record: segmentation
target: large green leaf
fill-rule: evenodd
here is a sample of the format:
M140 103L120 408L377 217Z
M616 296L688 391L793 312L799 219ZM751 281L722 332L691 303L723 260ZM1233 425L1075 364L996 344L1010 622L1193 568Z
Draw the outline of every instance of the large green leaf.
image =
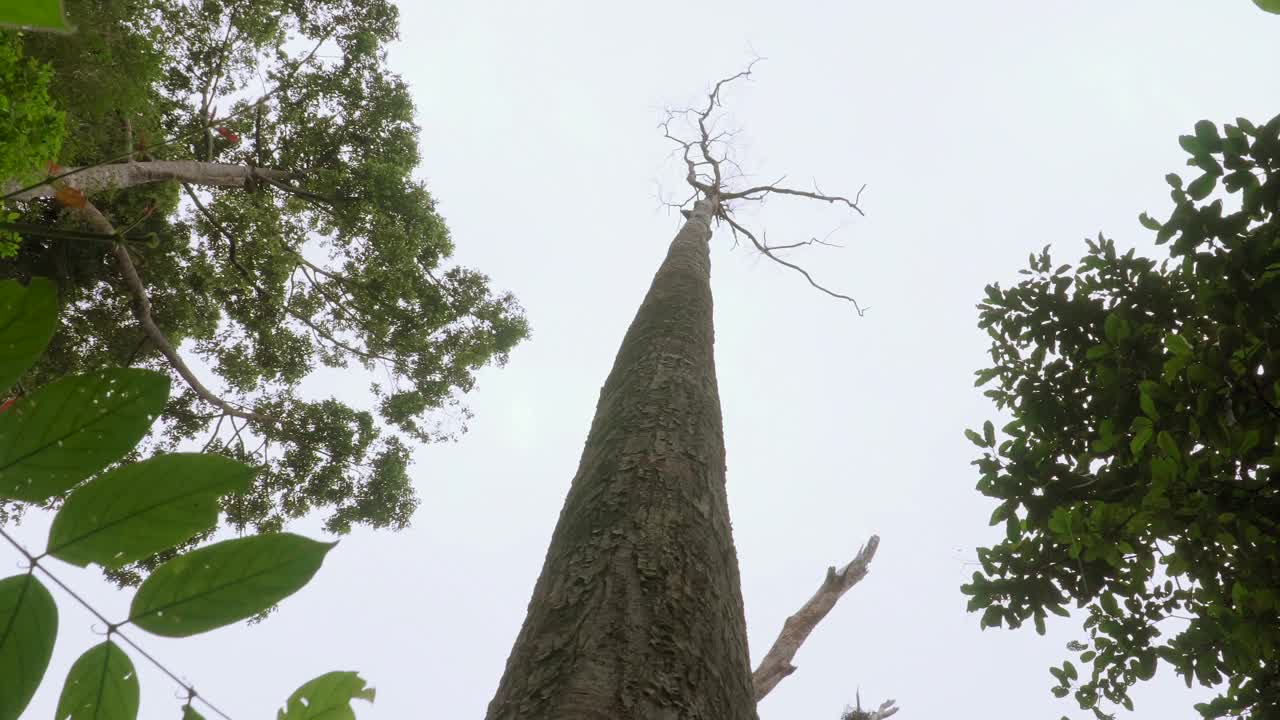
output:
M73 665L69 672L60 697L56 714L57 720L135 720L139 705L139 684L133 664L126 654L111 641L107 640L85 652Z
M39 685L48 666L57 632L58 615L55 603L49 592L31 573L0 580L0 720L15 720L20 717Z
M252 467L217 455L197 453L179 453L156 456L145 461L121 466L89 482L72 492L55 517L49 535L48 552L59 559L83 567L92 561L108 568L118 568L179 544L215 525L219 510L218 496L229 492L246 490L254 472Z
M66 31L72 30L64 18L61 0L0 0L0 26L21 27L31 29Z
M183 706L183 713L182 720L207 720L202 714L196 711L189 703Z
M161 565L144 582L134 597L129 620L148 632L169 637L183 637L211 630L255 615L271 607L304 586L320 567L326 554L337 543L321 543L295 534L279 533L224 541L180 556Z
M1263 10L1271 13L1280 14L1280 0L1254 0L1256 5Z
M0 281L0 394L12 387L40 356L55 332L57 320L57 297L54 284L45 278L34 278L27 287L13 280Z
M351 700L360 699L373 702L375 698L375 688L366 687L366 682L353 671L334 671L315 678L301 686L290 696L285 707L277 712L277 720L355 720L355 714L350 706Z
M122 457L144 437L153 421L161 412L168 396L169 380L163 373L134 369L108 369L92 374L63 378L52 382L20 400L0 416L0 498L40 502L64 491Z

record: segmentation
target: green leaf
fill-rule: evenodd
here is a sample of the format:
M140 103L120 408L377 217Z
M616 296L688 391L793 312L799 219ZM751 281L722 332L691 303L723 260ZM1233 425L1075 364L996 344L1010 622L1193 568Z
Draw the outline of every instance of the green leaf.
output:
M107 568L118 568L179 544L214 526L219 512L218 497L226 493L246 490L255 472L252 467L217 455L197 453L180 453L155 456L145 461L119 467L89 482L72 492L55 517L49 535L48 552L59 559L82 567L92 562Z
M0 580L0 720L17 720L33 696L47 669L57 633L58 617L56 605L50 593L31 573Z
M57 327L57 296L54 284L46 278L34 278L27 287L14 280L0 281L0 394L9 390L38 359L51 339Z
M1147 213L1144 212L1139 215L1140 224L1144 227L1150 230L1157 231L1161 229L1162 225L1160 222L1150 217Z
M317 677L298 688L289 698L285 707L277 712L277 720L355 720L355 715L350 706L351 700L362 699L372 703L375 699L375 689L366 686L366 682L355 672L334 671Z
M1191 355L1193 350L1189 343L1183 336L1176 334L1170 334L1165 337L1165 344L1169 351L1175 355L1182 356Z
M1254 0L1254 2L1258 7L1267 12L1276 14L1280 14L1280 0Z
M1158 657L1155 653L1149 652L1142 655L1138 658L1138 665L1136 673L1139 679L1148 680L1154 676L1157 666Z
M1157 435L1157 446L1169 456L1175 459L1181 459L1181 451L1171 434L1167 431L1160 431Z
M198 712L189 704L183 706L183 715L182 720L206 720L204 716Z
M1217 176L1212 173L1206 173L1192 182L1187 188L1187 192L1190 197L1195 200L1202 200L1208 196L1216 186L1217 180Z
M137 716L139 701L139 684L133 664L125 653L111 641L107 640L85 652L73 665L67 677L58 703L56 715L59 720L134 720Z
M1036 632L1041 635L1045 635L1046 631L1045 616L1042 612L1037 612L1034 616L1034 624Z
M1131 331L1128 323L1116 313L1110 313L1106 318L1104 325L1104 331L1107 338L1112 344L1118 344L1129 336Z
M1111 593L1101 593L1100 603L1103 610L1110 615L1115 615L1119 614L1119 608L1115 596Z
M130 621L147 632L168 637L184 637L204 632L251 617L273 606L305 585L319 569L326 554L337 543L321 543L295 534L279 533L228 540L190 552L162 564L141 585L131 604Z
M94 374L63 378L52 382L20 400L0 416L0 497L38 503L61 493L125 455L146 435L153 421L161 412L168 396L169 380L163 373L137 369L109 369Z
M1089 348L1086 352L1086 359L1091 360L1097 360L1103 358L1111 353L1111 348L1106 345L1096 345Z
M16 27L39 30L68 32L73 29L67 23L63 14L61 0L0 0L0 26Z
M1159 419L1159 413L1150 394L1143 392L1140 395L1140 407L1143 413L1152 420Z
M1133 428L1135 433L1130 443L1130 448L1133 455L1138 456L1154 434L1154 429L1152 425L1151 420L1145 417L1137 417L1133 422Z
M970 429L965 429L964 432L965 436L973 443L980 448L986 448L988 446L983 437L976 432Z
M994 424L990 421L985 421L983 428L983 435L988 447L994 447L995 443Z
M1078 674L1074 665L1069 661L1065 661L1063 667L1066 677L1073 679L1078 679Z
M987 627L1000 627L1003 615L1003 609L995 605L987 608L982 617L980 623L980 628L984 629Z

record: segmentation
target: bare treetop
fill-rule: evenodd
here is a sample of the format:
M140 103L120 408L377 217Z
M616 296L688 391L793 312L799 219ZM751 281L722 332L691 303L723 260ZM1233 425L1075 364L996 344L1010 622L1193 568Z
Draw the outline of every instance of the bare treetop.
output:
M685 180L693 192L683 202L666 204L680 209L688 217L690 205L701 199L710 202L713 218L729 225L736 244L744 236L761 253L772 260L801 274L813 287L826 294L851 303L860 317L866 310L852 297L832 290L817 282L805 268L777 256L776 252L813 244L833 245L817 238L780 245L769 245L763 232L756 234L735 217L735 208L745 201L762 201L772 195L790 196L845 206L860 215L865 215L859 204L864 184L853 197L826 194L815 184L811 191L783 185L785 176L770 184L736 187L748 176L729 153L733 132L716 128L720 117L715 113L722 105L722 91L729 83L750 78L754 67L763 58L756 58L743 71L717 81L708 95L705 106L668 110L660 126L665 137L676 144L687 169ZM674 128L678 121L683 121L688 128Z

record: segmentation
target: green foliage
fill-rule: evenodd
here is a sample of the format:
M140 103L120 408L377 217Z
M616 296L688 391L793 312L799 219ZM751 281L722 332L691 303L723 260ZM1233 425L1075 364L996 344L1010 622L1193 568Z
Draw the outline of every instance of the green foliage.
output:
M51 658L58 621L57 609L50 592L30 573L0 580L0 720L17 720L37 689Z
M979 380L996 382L985 394L1013 416L998 444L983 442L978 490L1001 503L994 515L1021 528L998 546L978 549L982 568L964 588L972 611L983 610L983 627L1066 613L1066 602L1086 609L1087 643L1072 643L1085 668L1080 679L1071 663L1053 671L1058 697L1073 691L1082 708L1098 709L1104 700L1131 708L1128 688L1167 664L1187 682L1221 687L1217 699L1196 707L1204 717L1273 718L1280 705L1280 401L1280 120L1279 116L1261 127L1242 119L1221 129L1205 121L1179 140L1202 175L1187 186L1175 174L1168 177L1175 209L1164 223L1140 218L1171 251L1164 263L1117 252L1113 242L1100 237L1077 266L1053 266L1047 249L1030 260L1029 278L1009 289L989 285L979 320L992 339L992 367L979 372ZM1227 195L1209 201L1215 187Z
M376 691L354 672L335 671L320 676L299 687L289 698L285 707L277 712L277 720L355 720L355 715L350 706L351 700L360 699L373 703Z
M1264 11L1276 14L1280 14L1280 0L1254 0L1255 4Z
M56 157L63 136L64 116L54 106L49 95L49 86L53 70L46 64L24 56L21 40L16 32L0 30L0 179L27 178Z
M224 457L194 453L158 454L143 462L118 465L98 477L82 482L124 456L140 440L168 397L168 378L152 371L113 369L58 380L0 410L0 466L8 481L0 487L0 499L42 500L74 487L54 516L47 549L38 555L23 551L31 567L21 575L0 579L0 720L17 720L43 679L57 634L58 614L52 596L33 574L46 554L83 566L91 562L114 568L212 531L217 521L219 496L245 490L255 469ZM221 627L263 612L302 587L313 577L332 545L289 534L272 534L224 541L175 557L160 565L134 596L128 621L108 626L107 640L83 654L71 668L57 706L59 719L132 720L138 715L139 683L130 658L111 638L129 623L161 636L182 637ZM38 301L50 286L39 278L24 288L14 281L0 281L0 299L27 300L22 307L33 316L0 323L0 347L19 347L30 363L44 348L56 310L52 302ZM344 697L373 698L352 673L337 673L304 686L306 698L335 705ZM23 364L9 363L4 370L17 376L28 370ZM183 717L201 717L188 704Z
M186 637L252 617L270 608L305 585L319 568L332 543L321 543L298 535L278 533L229 540L188 552L161 565L141 584L130 607L130 622L151 633L169 637Z
M42 502L69 489L74 485L123 457L142 439L163 408L168 394L168 377L152 371L131 369L110 369L95 374L70 377L55 381L20 399L0 417L0 496L33 502Z
M56 716L61 720L134 720L137 716L140 697L139 683L135 669L127 654L109 639L83 653L70 669L57 706Z
M0 284L0 334L6 343L0 356L0 388L9 388L14 386L29 367L33 365L48 344L56 329L56 307L57 301L55 288L47 279L41 278L24 287L16 283Z
M185 191L172 181L97 193L89 199L119 226L157 235L159 247L137 249L158 326L186 352L198 354L215 375L204 380L224 397L278 421L236 429L179 380L145 451L174 450L193 442L258 468L250 490L224 496L227 522L240 529L279 531L295 518L322 512L328 531L345 532L354 526L404 528L418 502L407 474L410 443L449 440L464 431L468 412L461 402L482 366L505 363L510 350L529 334L523 311L510 294L495 293L483 273L446 264L454 245L426 185L411 176L419 161L414 109L406 85L385 66L385 47L397 35L397 10L387 0L324 0L304 4L286 0L236 4L199 1L124 0L109 4L69 0L66 11L79 30L73 35L24 37L25 51L54 68L50 94L67 115L67 137L58 162L69 167L118 158L126 143L126 119L137 145L179 136L183 142L150 148L149 157L248 164L291 171L291 180L245 188L195 188L209 214L178 202ZM0 277L54 276L65 312L62 327L27 383L34 387L95 368L128 365L173 372L138 330L108 247L27 233L15 262L0 266ZM299 384L322 368L370 370L374 396L367 407L299 396ZM54 229L75 229L77 221L53 203L29 203L22 220ZM263 83L280 90L259 108L218 98L257 94ZM118 580L134 583L163 557L113 573ZM209 128L209 116L218 104L219 125L239 138L231 143ZM323 39L325 49L303 64L307 51Z
M114 569L178 545L215 526L219 512L218 499L221 495L246 489L253 473L252 467L216 455L189 453L156 455L145 461L121 466L79 487L64 502L50 530L47 552L59 559L83 567L91 562Z
M65 31L70 30L63 15L61 0L0 0L0 26L19 27L50 31Z

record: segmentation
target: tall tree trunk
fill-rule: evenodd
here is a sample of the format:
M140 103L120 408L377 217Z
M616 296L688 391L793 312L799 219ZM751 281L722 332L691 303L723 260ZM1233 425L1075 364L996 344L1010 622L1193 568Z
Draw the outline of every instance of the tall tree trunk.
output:
M725 460L721 415L713 355L712 297L709 284L711 220L718 198L699 200L672 245L623 341L601 395L579 468L568 493L522 628L486 717L490 720L618 720L753 720L756 716L737 561L732 539L725 487Z

